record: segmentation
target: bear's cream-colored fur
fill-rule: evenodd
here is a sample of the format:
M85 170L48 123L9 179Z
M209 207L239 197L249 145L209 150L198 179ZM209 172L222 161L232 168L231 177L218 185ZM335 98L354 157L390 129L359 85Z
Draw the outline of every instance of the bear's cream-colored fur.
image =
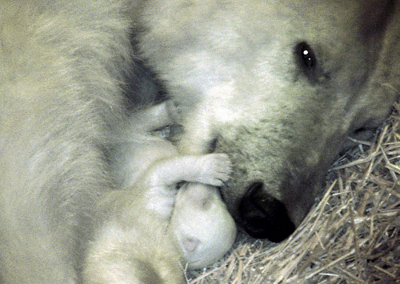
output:
M224 152L229 154L234 166L232 178L222 193L232 214L247 232L254 236L279 241L287 237L301 222L313 203L328 168L343 147L347 136L363 139L384 120L399 94L400 86L400 2L395 0L318 1L314 0L254 1L233 0L219 1L154 0L143 6L138 22L140 32L138 38L140 50L166 84L168 93L176 103L181 115L176 122L184 126L185 132L180 143L182 153Z
M114 189L114 176L106 159L115 126L126 120L123 91L125 73L134 66L132 57L143 56L163 81L179 112L176 122L183 125L185 132L179 143L179 151L184 154L227 153L233 163L232 179L222 189L223 198L238 223L252 235L278 241L288 236L304 217L318 192L318 188L331 162L343 147L347 136L361 137L384 120L400 90L400 4L398 0L278 1L236 0L217 1L203 0L0 0L0 281L4 283L81 283L84 261L93 256L101 267L121 267L123 272L130 272L129 256L87 255L88 248L95 252L108 244L108 232L105 213L115 216L116 205L139 202L130 215L120 216L128 228L132 226L143 237L158 234L161 229L152 216L140 215L140 206L149 201L147 196ZM173 283L181 281L182 275L175 252L166 244L159 247L156 239L151 242L152 260L147 254L138 256L135 268L143 267L140 275L128 275L132 281ZM140 53L133 55L129 39L133 33ZM140 246L140 240L126 232L132 243ZM86 270L85 278L96 283L96 277ZM151 264L155 258L163 259L154 268Z
M88 241L93 233L92 223L97 214L93 209L100 196L112 188L108 166L105 160L104 148L110 138L110 131L123 115L121 84L124 70L131 67L131 47L129 41L129 30L131 22L126 12L126 2L111 0L44 1L34 0L1 0L0 5L0 274L3 283L76 283L80 281L80 272Z

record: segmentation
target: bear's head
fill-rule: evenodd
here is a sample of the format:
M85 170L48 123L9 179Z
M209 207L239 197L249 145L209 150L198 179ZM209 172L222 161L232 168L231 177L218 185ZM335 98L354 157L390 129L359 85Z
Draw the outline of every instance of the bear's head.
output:
M366 0L352 1L297 1L293 0L277 1L175 1L166 0L146 8L141 23L142 32L139 37L141 51L165 83L168 91L179 110L179 122L186 129L179 146L182 153L224 152L230 155L234 166L231 180L221 191L231 213L242 227L252 236L278 241L284 239L300 224L312 205L330 165L343 147L347 136L357 136L363 138L363 134L382 123L399 93L400 74L399 1Z

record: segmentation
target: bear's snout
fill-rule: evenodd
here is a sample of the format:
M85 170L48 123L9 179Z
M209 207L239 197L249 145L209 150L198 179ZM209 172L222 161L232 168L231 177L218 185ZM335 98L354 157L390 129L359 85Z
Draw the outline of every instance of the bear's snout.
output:
M249 185L244 196L241 201L239 207L239 215L241 224L247 233L253 237L258 238L267 238L271 241L275 242L279 242L287 238L295 230L295 226L291 220L283 203L268 193L264 189L264 183L261 181L255 181Z

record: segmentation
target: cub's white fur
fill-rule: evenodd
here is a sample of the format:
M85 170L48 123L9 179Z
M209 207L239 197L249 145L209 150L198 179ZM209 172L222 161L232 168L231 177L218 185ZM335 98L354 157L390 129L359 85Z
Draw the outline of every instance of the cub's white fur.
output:
M202 156L180 156L171 143L159 137L151 136L150 131L166 125L168 116L165 103L148 109L136 112L130 120L128 127L123 127L122 139L115 146L111 159L115 172L124 174L117 182L128 189L112 192L101 204L104 220L100 225L101 229L97 234L89 250L84 273L85 281L89 283L156 283L160 281L167 283L176 283L181 276L178 264L182 261L183 267L196 268L206 266L224 255L230 248L236 236L236 226L225 205L220 198L215 187L202 184L198 182L219 186L229 178L230 164L228 157L224 154L213 154ZM183 181L190 182L179 189L177 184ZM137 178L131 178L136 174Z
M150 132L165 127L170 124L169 113L174 112L167 109L168 103L163 103L137 112L131 118L127 127L123 127L120 141L115 147L112 158L114 171L122 188L134 187L134 191L139 191L136 187L137 183L142 185L141 191L148 199L146 209L156 214L164 221L163 228L168 227L169 234L165 234L164 239L171 238L183 257L184 266L191 268L198 268L207 266L223 256L230 248L235 240L236 228L234 221L228 212L216 187L198 182L208 183L207 179L214 178L210 184L219 184L218 179L226 182L230 169L230 165L225 155L208 156L206 161L199 163L204 157L182 157L171 143L164 139L150 134ZM151 176L151 185L144 184L140 181L148 179L147 175ZM187 182L178 189L176 182ZM187 175L190 172L196 173Z
M231 247L236 237L236 226L225 205L221 199L220 194L215 187L198 183L189 183L178 192L174 209L171 220L170 228L179 247L189 268L203 268L213 263L223 256Z

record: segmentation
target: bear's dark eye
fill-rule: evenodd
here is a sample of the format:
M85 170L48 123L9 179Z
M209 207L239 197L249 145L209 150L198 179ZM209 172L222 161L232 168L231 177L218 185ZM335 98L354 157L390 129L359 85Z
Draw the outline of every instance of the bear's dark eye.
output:
M303 72L305 72L308 77L312 76L316 68L317 62L315 54L311 47L310 47L308 43L304 42L301 42L295 46L295 57L297 58L297 62Z

